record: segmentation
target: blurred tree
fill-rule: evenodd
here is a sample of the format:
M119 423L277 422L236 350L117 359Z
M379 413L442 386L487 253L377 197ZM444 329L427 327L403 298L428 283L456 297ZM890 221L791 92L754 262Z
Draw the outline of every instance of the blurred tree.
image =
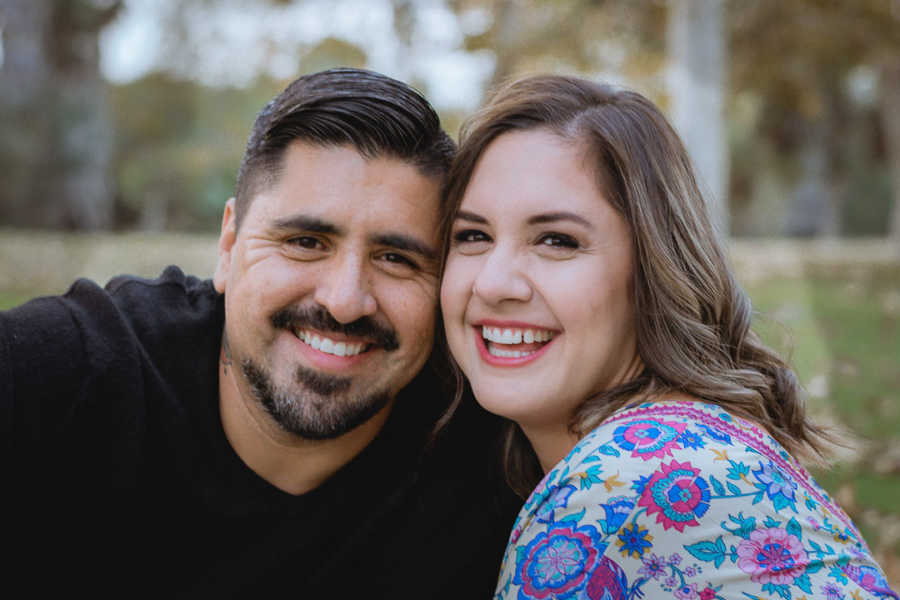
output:
M3 27L4 61L0 74L0 162L3 166L3 184L0 188L0 215L5 224L21 226L93 229L109 227L112 223L113 196L110 184L110 168L112 131L108 116L106 90L99 71L98 33L116 14L122 2L107 0L0 0L0 21Z
M727 236L729 232L728 187L728 151L724 113L727 56L724 26L725 10L722 0L670 0L667 35L670 64L671 118L695 164L700 184L704 188L714 222L720 232Z
M783 230L770 232L806 235L832 235L847 231L841 220L845 203L873 202L873 198L858 198L849 184L851 169L866 144L849 142L855 129L872 130L873 121L864 115L873 109L852 102L848 81L853 72L863 67L878 68L897 59L900 48L900 4L895 0L858 0L852 3L820 0L760 0L746 1L732 0L729 4L732 47L731 76L734 97L744 101L752 97L756 107L748 134L757 138L758 143L769 144L772 152L755 153L761 162L744 160L736 164L738 180L762 182L767 174L775 174L791 192ZM900 141L890 142L891 130L886 125L871 133L870 138L885 135L885 148L900 147ZM889 121L896 109L883 94L882 111ZM872 151L871 162L886 161L877 148ZM892 179L896 180L900 159L891 162ZM895 185L894 198L900 197L900 186ZM870 178L878 172L871 166Z

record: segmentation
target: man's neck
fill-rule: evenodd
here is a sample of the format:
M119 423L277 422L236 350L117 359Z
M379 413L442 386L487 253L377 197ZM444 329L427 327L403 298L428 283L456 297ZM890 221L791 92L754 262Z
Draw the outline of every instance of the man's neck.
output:
M285 431L277 425L260 404L249 392L243 394L237 382L235 370L220 363L219 374L219 399L221 420L227 439L242 461L259 476L282 491L295 495L304 494L318 487L361 452L376 436L386 421L394 400L368 421L340 437L329 440L307 440Z

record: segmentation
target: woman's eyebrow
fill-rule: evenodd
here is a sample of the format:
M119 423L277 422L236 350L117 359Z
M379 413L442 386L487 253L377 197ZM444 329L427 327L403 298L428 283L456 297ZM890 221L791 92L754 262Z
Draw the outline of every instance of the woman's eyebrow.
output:
M544 213L530 217L526 222L530 225L549 223L564 220L575 222L589 229L593 229L593 225L585 218L575 213L564 211Z
M459 219L477 223L484 224L488 223L487 219L475 213L461 210L456 213L455 219Z

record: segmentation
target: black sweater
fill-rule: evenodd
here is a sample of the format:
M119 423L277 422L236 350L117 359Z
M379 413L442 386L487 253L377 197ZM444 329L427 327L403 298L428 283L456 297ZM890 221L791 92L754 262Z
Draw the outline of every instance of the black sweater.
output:
M218 413L218 360L224 316L223 298L211 286L170 266L158 280L118 277L104 289L81 279L64 296L37 299L0 315L0 441L6 445L6 546L14 549L13 563L3 570L30 588L35 597L84 591L96 596L224 598L286 593L299 598L490 598L506 540L518 503L502 485L495 467L498 421L467 400L431 452L422 452L428 435L447 400L427 368L402 392L381 434L357 457L316 490L299 496L288 495L261 479L240 460L226 440Z

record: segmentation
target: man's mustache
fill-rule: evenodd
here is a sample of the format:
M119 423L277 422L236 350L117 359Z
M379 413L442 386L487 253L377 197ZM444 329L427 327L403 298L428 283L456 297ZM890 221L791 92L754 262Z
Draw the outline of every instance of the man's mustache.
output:
M271 320L272 324L275 328L296 331L300 329L313 329L324 333L331 332L340 334L350 337L363 338L387 351L393 351L400 347L394 330L380 324L369 316L364 316L352 322L344 324L336 320L327 310L320 306L309 306L301 308L284 308L272 315Z

